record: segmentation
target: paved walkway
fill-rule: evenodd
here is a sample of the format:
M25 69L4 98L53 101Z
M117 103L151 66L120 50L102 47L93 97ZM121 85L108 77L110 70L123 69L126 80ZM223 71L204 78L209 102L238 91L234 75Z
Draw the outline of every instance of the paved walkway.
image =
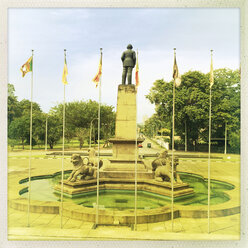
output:
M92 230L93 223L79 221L63 217L63 229L60 228L60 215L30 213L30 227L27 227L27 213L8 208L8 236L9 240L210 240L238 240L240 231L240 216L239 214L216 218L211 218L211 234L207 233L208 224L207 219L179 218L174 220L174 228L173 233L171 221L159 222L160 223L139 224L136 231L132 231L130 227L124 226L100 226ZM239 156L232 154L229 160L226 155L222 160L217 160L212 163L211 177L217 179L234 183L239 189L240 177L240 171ZM8 163L8 199L17 199L19 190L24 187L19 184L19 180L28 176L28 160L16 158L14 156L9 158ZM48 159L38 160L34 159L32 163L31 175L45 175L60 171L61 167L61 163L58 159L46 160ZM178 168L179 171L191 172L199 174L205 177L207 176L207 160L201 159L181 159ZM68 161L65 165L65 170L73 168ZM230 164L225 162L231 160Z
M66 239L75 240L153 240L223 240L239 240L239 214L230 216L211 219L211 233L207 235L207 219L202 219L180 218L174 220L174 229L172 233L171 221L161 222L157 223L141 224L137 225L137 231L132 231L130 227L126 226L100 226L95 229L92 229L93 224L88 222L84 222L77 220L69 219L65 217L63 219L63 229L60 228L60 215L44 214L30 214L30 227L27 227L27 213L10 209L9 210L8 220L9 226L8 232L10 240L62 240Z

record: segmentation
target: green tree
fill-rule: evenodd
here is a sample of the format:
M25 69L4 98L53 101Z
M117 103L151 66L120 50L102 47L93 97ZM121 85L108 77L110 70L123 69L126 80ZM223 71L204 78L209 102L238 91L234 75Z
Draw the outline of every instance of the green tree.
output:
M88 101L77 101L66 103L65 108L65 135L68 140L72 138L77 136L76 133L77 128L81 128L90 129L90 124L92 120L98 118L98 102L90 100ZM109 131L110 129L110 134L113 135L114 131L115 114L114 114L112 106L108 106L103 104L101 107L101 126L104 124L108 125L111 128L107 129L101 130L101 139L103 136L107 136ZM52 108L51 112L59 117L62 122L63 110L63 104L60 104ZM92 124L96 125L97 121ZM97 129L96 130L97 133Z
M145 135L149 137L151 137L156 136L158 132L161 127L162 123L162 121L158 116L157 114L154 114L152 117L145 121L145 123L143 129Z
M79 145L80 149L82 149L85 139L88 139L89 135L89 130L85 128L76 128L76 135L79 141Z
M13 84L8 84L8 125L16 118L20 117L21 115L21 110L19 106L19 103L16 96L15 95L15 89Z
M176 88L175 97L175 134L181 136L181 139L184 140L186 131L187 135L188 143L191 144L196 143L201 140L208 142L209 105L209 74L204 74L197 71L190 71L182 75L182 82L180 87ZM235 130L239 130L240 120L240 79L239 72L228 69L220 69L214 71L214 84L212 87L212 137L224 137L224 125L227 121L230 133L235 132ZM163 80L156 80L147 97L151 103L155 104L156 108L156 116L161 122L164 128L171 128L172 118L172 96L173 82L166 82ZM154 122L154 120L149 121Z
M8 130L8 135L10 139L16 140L20 140L22 145L23 150L24 148L25 141L27 141L30 136L29 137L30 123L30 118L27 116L23 116L18 118L17 118L10 123Z
M47 125L48 127L47 142L49 145L51 150L52 148L53 150L54 145L59 141L62 136L62 124L61 120L57 115L53 114L49 114L48 119Z
M30 115L31 107L31 102L29 100L25 99L23 99L23 100L19 102L19 107L21 111L21 115ZM34 102L32 102L32 111L33 115L35 113L42 113L42 111L38 103Z
M186 125L188 134L187 136L190 143L198 141L201 130L206 127L207 114L208 104L208 97L207 82L206 75L200 72L196 71L190 71L182 76L182 82L180 87L176 88L175 95L175 134L181 136L181 138L184 138L185 132L185 121ZM151 103L154 103L156 107L156 115L160 117L163 126L161 127L171 129L172 127L172 113L173 91L173 82L166 82L163 80L157 80L147 96Z
M238 70L234 71L226 68L222 69L214 70L214 84L212 88L212 136L216 138L221 138L225 136L225 124L227 124L228 130L230 137L234 137L239 136L240 126L240 75ZM233 136L230 134L235 134Z

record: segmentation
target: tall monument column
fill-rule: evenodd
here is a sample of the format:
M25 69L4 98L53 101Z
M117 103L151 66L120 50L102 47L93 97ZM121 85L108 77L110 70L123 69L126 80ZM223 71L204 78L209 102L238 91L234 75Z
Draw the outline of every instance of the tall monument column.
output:
M118 87L117 108L116 117L115 138L111 138L110 141L113 145L113 156L109 159L109 163L105 167L101 173L101 177L122 178L134 178L135 172L135 160L137 159L138 178L152 178L153 176L152 172L148 171L147 167L144 162L144 160L138 158L138 151L136 155L136 94L137 93L135 85L119 85ZM137 138L137 145L145 140L142 138Z
M136 137L136 120L136 96L137 92L136 87L132 82L132 70L136 63L136 55L131 44L127 45L127 50L122 53L121 59L123 63L122 84L118 85L117 108L116 117L115 138L111 138L109 141L113 144L113 154L112 158L108 160L108 162L101 173L101 177L114 178L134 178L135 174L135 166L137 161L137 166L138 178L152 178L153 176L152 172L148 170L145 164L144 160L138 158L137 145L145 140Z
M136 128L136 92L135 85L120 85L118 86L117 109L116 116L115 139L110 140L113 142L113 158L128 159L134 159L135 153Z

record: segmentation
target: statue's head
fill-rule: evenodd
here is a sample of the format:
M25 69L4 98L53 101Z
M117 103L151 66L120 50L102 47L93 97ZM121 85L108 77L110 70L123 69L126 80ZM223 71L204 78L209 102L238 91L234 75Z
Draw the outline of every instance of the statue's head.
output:
M127 49L132 49L134 47L130 44L128 44L127 47Z
M82 159L80 155L78 154L73 154L71 158L71 161L75 167L76 166L79 165L82 161Z

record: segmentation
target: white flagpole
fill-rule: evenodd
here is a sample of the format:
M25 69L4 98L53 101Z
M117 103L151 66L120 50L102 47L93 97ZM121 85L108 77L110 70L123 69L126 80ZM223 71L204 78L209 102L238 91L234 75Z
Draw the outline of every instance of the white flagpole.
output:
M136 133L135 148L135 226L134 230L137 230L137 154L138 156L137 147L137 119L136 121ZM137 116L137 112L136 113L136 118ZM137 106L136 109L137 110ZM136 101L137 103L137 100Z
M209 107L209 145L208 162L208 233L210 233L210 181L211 165L210 157L211 153L211 105L212 107L211 100L211 88L212 86L210 81L210 90ZM211 64L212 62L212 54L213 50L211 50Z
M46 114L46 124L45 137L45 152L47 152L47 135L48 121L48 114Z
M102 78L102 74L100 75L99 84L99 99L98 116L98 158L97 175L97 195L96 212L96 225L98 225L99 221L99 173L100 167L99 169L100 157L100 116L101 98L101 90ZM101 64L102 62L102 48L100 48ZM101 69L102 71L102 68Z
M63 133L62 150L62 159L61 176L61 208L60 206L61 210L60 227L63 228L63 195L64 181L63 183L64 177L64 149L65 133L65 83L64 85L64 89L63 106ZM66 49L64 49L64 56L66 60Z
M187 152L187 123L185 119L185 152Z
M31 83L31 99L30 116L30 146L29 163L29 172L28 189L28 217L27 226L30 227L30 207L31 189L31 166L32 148L32 117L33 99L33 51L35 50L31 50L32 52L32 66Z
M137 159L138 153L137 148L138 150L137 145L137 92L136 94L136 132L135 147L135 226L134 230L137 230ZM137 87L136 88L137 90Z
M175 78L173 81L173 106L172 123L172 164L171 181L171 189L172 187L171 194L171 216L172 226L172 230L173 232L174 222L174 172L173 174L174 170L174 136L175 118ZM176 48L174 48L174 62L175 60L176 52Z

